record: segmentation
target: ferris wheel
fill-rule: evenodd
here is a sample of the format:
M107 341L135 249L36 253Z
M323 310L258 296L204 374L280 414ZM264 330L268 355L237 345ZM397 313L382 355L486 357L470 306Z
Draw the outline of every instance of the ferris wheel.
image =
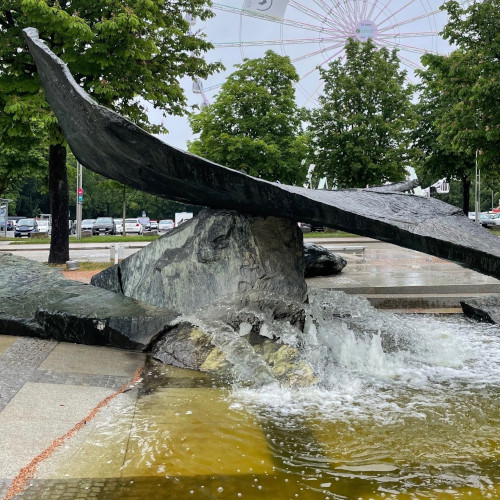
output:
M443 0L300 0L223 0L212 4L216 16L201 28L216 48L206 59L222 61L226 68L226 73L219 74L206 81L196 81L192 90L201 95L207 105L219 89L226 76L234 70L234 65L246 58L262 57L269 49L290 57L301 79L297 85L297 100L300 105L313 104L322 87L318 67L325 67L333 60L344 57L344 47L348 38L364 41L371 39L376 46L397 49L402 68L406 70L409 80L413 78L415 69L420 67L420 57L426 53L442 53L450 50L439 34L446 22L446 13L440 10Z

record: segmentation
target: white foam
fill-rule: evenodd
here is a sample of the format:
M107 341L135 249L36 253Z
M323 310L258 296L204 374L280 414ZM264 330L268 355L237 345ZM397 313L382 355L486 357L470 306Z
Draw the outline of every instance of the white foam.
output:
M497 391L500 386L500 328L470 321L462 316L444 317L417 315L396 315L375 310L365 299L341 294L322 291L310 296L309 316L300 342L304 358L313 368L319 380L314 388L292 390L275 384L253 389L234 388L233 399L279 413L297 414L311 412L327 418L368 418L387 423L405 417L424 419L430 407L446 408L446 401L485 388Z

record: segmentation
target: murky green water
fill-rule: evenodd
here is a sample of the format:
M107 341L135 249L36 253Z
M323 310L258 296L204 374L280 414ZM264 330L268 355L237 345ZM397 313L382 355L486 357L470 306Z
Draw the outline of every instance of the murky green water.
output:
M293 390L273 385L256 388L232 387L203 374L150 362L140 389L125 394L117 405L102 416L94 426L56 454L24 493L25 498L178 499L194 498L283 500L287 499L388 498L500 498L500 328L487 325L477 325L461 317L449 318L399 316L388 318L406 333L404 348L376 333L354 337L343 327L330 338L321 328L311 334L323 341L310 343L309 361L314 360L321 381L313 388Z

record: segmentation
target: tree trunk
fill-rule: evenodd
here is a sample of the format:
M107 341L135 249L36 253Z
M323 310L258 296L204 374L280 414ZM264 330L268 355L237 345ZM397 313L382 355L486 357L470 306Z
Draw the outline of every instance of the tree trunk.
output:
M469 177L466 173L462 177L462 193L463 207L463 211L465 215L468 215L470 204L470 190L471 182Z
M52 264L65 264L69 259L69 228L68 224L69 200L66 159L66 147L60 144L49 146L49 193L50 207L52 218L52 230L49 257L48 262Z

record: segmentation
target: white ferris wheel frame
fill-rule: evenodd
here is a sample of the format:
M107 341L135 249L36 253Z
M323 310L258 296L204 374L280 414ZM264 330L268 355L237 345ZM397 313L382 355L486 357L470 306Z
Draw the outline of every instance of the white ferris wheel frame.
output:
M248 57L258 57L249 53L260 48L262 56L264 50L273 49L289 56L296 67L300 78L297 88L305 100L304 105L313 102L322 85L318 73L318 66L325 66L332 60L343 57L345 44L349 36L365 42L370 37L377 47L386 47L390 50L397 49L402 66L407 72L411 81L414 70L420 67L419 58L426 53L440 53L439 44L445 45L439 35L444 25L445 14L438 8L445 0L289 0L283 17L274 17L261 12L243 8L251 0L222 0L212 4L218 22L223 18L225 28L208 37L215 47L217 59L224 63L227 50L239 50L239 62ZM196 81L193 87L194 92L201 95L205 104L209 103L211 93L221 86L220 77L206 82ZM278 36L271 37L261 36L260 26ZM274 0L260 0L261 4Z

